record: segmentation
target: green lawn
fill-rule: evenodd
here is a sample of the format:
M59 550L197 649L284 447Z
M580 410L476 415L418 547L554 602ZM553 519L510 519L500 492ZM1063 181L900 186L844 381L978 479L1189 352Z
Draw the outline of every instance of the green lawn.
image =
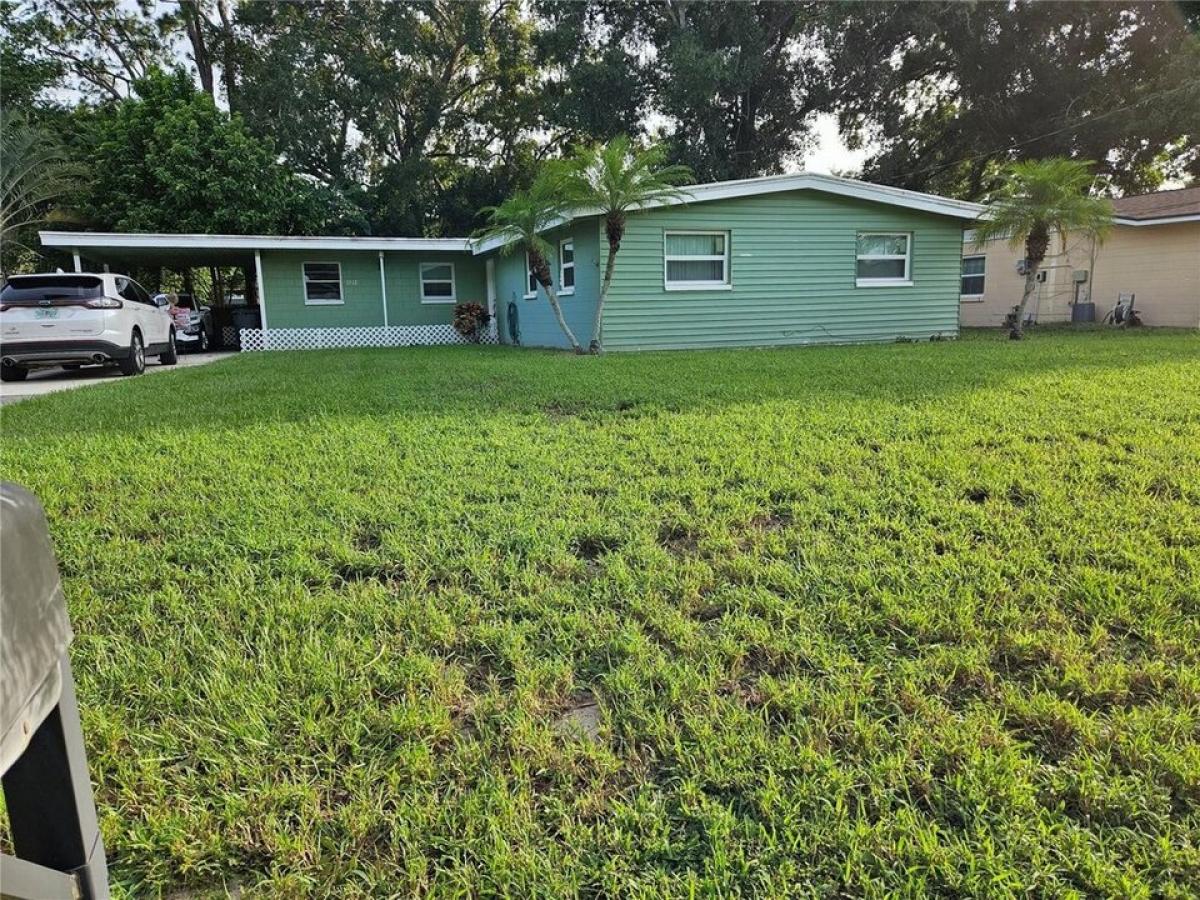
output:
M737 894L1184 896L1200 892L1200 335L1049 332L1016 345L991 334L957 342L838 348L627 355L592 358L487 347L247 355L206 367L50 396L3 409L3 476L34 488L48 509L78 636L72 650L111 871L129 894L240 887L252 896L505 894L511 896ZM600 724L592 735L577 708L595 701Z

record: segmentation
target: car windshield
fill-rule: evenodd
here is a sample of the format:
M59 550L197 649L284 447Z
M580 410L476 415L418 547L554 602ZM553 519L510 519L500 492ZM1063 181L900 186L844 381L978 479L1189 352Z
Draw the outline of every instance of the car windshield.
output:
M36 303L44 301L66 299L85 300L103 296L103 280L95 276L65 275L53 276L17 276L10 279L0 291L0 303Z

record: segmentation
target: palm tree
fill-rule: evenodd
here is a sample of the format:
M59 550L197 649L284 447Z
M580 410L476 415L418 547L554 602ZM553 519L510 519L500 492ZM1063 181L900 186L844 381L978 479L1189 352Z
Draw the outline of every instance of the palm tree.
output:
M4 115L0 121L0 245L23 246L19 236L27 229L53 221L72 221L69 214L57 208L56 203L78 187L81 174L79 167L71 161L64 145L49 131L32 124L20 115Z
M1010 331L1010 339L1023 338L1024 317L1030 299L1036 289L1037 275L1045 258L1052 233L1057 233L1065 252L1069 232L1078 232L1100 243L1112 225L1113 207L1105 198L1090 196L1088 192L1093 182L1090 163L1063 158L1048 158L1011 163L1004 169L1002 186L988 197L989 211L976 225L976 239L980 243L999 238L1007 238L1015 248L1023 243L1025 248L1025 285L1023 295Z
M487 216L487 225L476 236L482 239L498 239L503 241L501 253L507 254L519 247L525 251L528 260L529 272L545 291L558 324L575 352L580 355L583 351L575 335L564 318L551 277L548 255L553 252L550 244L541 234L562 221L566 206L557 187L556 179L544 175L536 180L529 190L518 192L497 206L483 208L481 212Z
M558 181L558 188L564 198L572 207L597 212L604 218L608 254L588 348L591 353L601 353L603 312L615 269L615 260L625 233L627 214L662 201L685 201L689 195L678 186L692 181L692 172L687 166L666 164L666 149L661 143L639 149L623 134L607 142L582 149L569 162Z

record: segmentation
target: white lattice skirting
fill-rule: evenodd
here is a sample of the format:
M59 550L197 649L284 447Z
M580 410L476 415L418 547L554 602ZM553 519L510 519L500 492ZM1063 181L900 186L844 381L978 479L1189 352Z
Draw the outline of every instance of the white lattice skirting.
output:
M278 329L240 329L241 351L275 351L364 347L397 347L469 343L449 324L443 325ZM481 343L497 343L497 337L490 332L483 335Z

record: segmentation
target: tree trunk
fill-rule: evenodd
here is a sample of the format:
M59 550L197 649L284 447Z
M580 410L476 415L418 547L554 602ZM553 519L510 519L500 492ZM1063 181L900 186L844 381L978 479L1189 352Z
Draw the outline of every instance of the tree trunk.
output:
M615 261L625 229L624 216L614 216L606 220L606 234L608 241L609 250L594 318L591 338L588 351L594 355L603 352L602 337L603 313L615 269Z
M181 10L184 16L187 34L193 51L193 56L204 92L211 97L215 97L212 62L207 47L204 34L204 15L198 2L181 2Z
M573 350L577 355L584 352L576 337L563 316L556 292L553 286L548 264L543 256L535 250L529 248L530 273L546 292L551 307L560 328L568 339Z
M237 76L236 49L231 15L228 0L218 0L217 7L219 17L221 21L222 37L222 74L229 110L231 114L237 111L237 105L235 99Z
M1023 338L1025 314L1030 300L1037 288L1037 275L1044 260L1049 242L1048 228L1039 224L1031 230L1025 241L1026 259L1026 271L1024 292L1016 313L1016 319L1010 331L1010 339L1019 340Z

